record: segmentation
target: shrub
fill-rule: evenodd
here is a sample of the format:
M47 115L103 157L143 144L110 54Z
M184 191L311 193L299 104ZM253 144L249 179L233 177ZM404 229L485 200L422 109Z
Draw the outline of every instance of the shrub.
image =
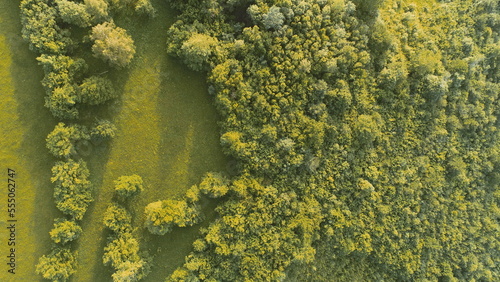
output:
M66 281L76 270L77 263L76 260L76 254L72 253L69 249L65 248L55 248L49 255L45 255L40 258L39 262L36 266L36 272L41 275L46 279L54 281Z
M86 164L83 160L75 161L71 159L65 162L56 162L55 166L52 169L52 176L51 181L55 183L54 196L57 208L65 214L72 216L75 220L81 220L88 207L89 203L93 201L91 193L91 183L88 179L90 173L87 168Z
M46 141L46 145L49 150L54 156L59 157L63 157L67 158L73 155L76 155L75 143L80 140L88 140L90 137L88 133L86 127L79 125L70 125L66 126L63 122L59 122L56 126L52 132L47 136Z
M198 207L193 205L188 205L188 203L184 201L172 200L165 200L163 201L159 201L148 204L145 209L146 219L145 225L151 233L158 235L163 235L171 231L174 225L181 227L194 225L200 221L200 216Z
M130 35L126 31L125 29L118 27L112 22L105 22L105 23L97 25L92 28L92 32L90 36L94 43L92 47L92 50L95 56L108 62L112 66L119 67L124 67L130 63L135 53L135 49L134 42Z
M104 225L114 232L117 233L123 233L130 232L132 229L131 223L132 221L131 215L127 211L125 208L120 205L112 203L108 207L104 215L103 221Z
M136 195L142 191L143 191L143 183L142 178L138 175L133 175L129 176L122 176L118 178L118 179L114 181L115 185L115 190L120 197L125 198L131 197Z
M78 238L82 234L82 229L75 221L62 218L55 219L54 227L49 233L51 238L55 243L59 243L64 244L68 242L72 241Z
M101 77L96 76L92 76L83 80L79 87L79 101L91 105L97 105L102 104L107 101L116 97L116 93L112 84L111 80Z

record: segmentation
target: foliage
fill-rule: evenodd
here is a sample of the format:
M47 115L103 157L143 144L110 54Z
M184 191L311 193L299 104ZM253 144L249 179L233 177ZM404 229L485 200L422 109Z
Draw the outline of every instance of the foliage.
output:
M103 261L105 265L110 265L117 270L112 276L114 281L137 281L146 276L149 272L149 265L146 260L145 260L139 256L139 243L130 233L126 232L117 236L110 241L104 249Z
M219 216L208 228L183 266L170 277L174 280L282 280L290 268L302 265L333 265L345 261L352 265L329 269L329 277L346 277L345 268L366 270L366 276L376 280L497 280L500 248L498 233L498 158L498 68L498 6L495 1L419 1L418 5L397 1L304 1L294 0L245 2L247 15L235 17L224 1L172 1L173 6L181 10L180 19L169 30L168 51L182 58L191 69L208 71L210 89L222 118L221 143L226 153L239 161L240 172L231 182L227 199L217 209ZM309 281L329 280L319 273L308 272ZM195 39L203 35L210 46L199 44ZM194 202L196 189L190 189L188 198ZM317 262L312 261L317 248L322 250ZM162 210L155 202L154 210Z
M112 66L118 67L118 68L127 66L131 61L135 53L135 49L134 42L130 35L126 31L125 29L118 27L112 22L104 22L93 27L90 37L94 42L92 49L94 55L108 62Z
M65 244L76 239L80 236L82 232L82 228L73 220L68 220L64 218L55 219L54 227L50 232L50 236L53 241L58 244L58 243Z
M132 228L132 217L125 208L118 204L112 203L108 207L104 214L103 221L104 225L112 231L118 234L126 233L131 232Z
M86 211L88 206L93 200L91 193L92 184L88 179L89 175L89 171L84 161L80 159L78 162L68 158L68 160L63 162L61 161L57 162L52 169L52 176L51 180L55 185L54 192L54 196L56 203L56 207L65 214L69 215L76 220L81 220Z
M116 97L116 93L113 87L112 83L109 79L97 76L90 76L92 77L85 78L79 86L79 101L91 105L98 105Z
M111 121L107 120L98 120L91 129L90 132L90 137L91 139L94 144L98 144L105 140L107 140L111 138L114 138L116 134L116 127Z
M135 11L141 14L146 15L150 17L155 17L156 15L156 10L151 3L151 1L149 0L138 0L135 5Z
M138 175L133 174L135 175L126 176L122 176L118 178L118 179L114 181L115 185L115 190L118 195L123 199L128 198L134 196L138 194L144 190L142 178Z
M55 127L53 131L47 136L46 141L46 145L49 150L54 156L58 157L62 157L66 158L77 155L77 151L75 145L80 140L88 140L90 136L86 127L76 124L66 126L63 122L59 122Z
M66 30L59 27L57 23L57 19L58 13L57 8L52 5L52 1L48 0L23 0L20 4L22 28L22 35L25 40L29 42L31 50L41 53L54 54L64 54L73 43L69 37L69 32Z
M88 13L86 5L82 3L79 3L67 0L56 0L54 1L57 5L59 15L63 21L69 24L73 24L80 27L87 27L91 25L91 15Z
M174 225L177 226L182 227L194 225L200 221L199 207L194 204L189 204L185 201L171 200L158 201L148 204L145 209L146 220L145 225L151 233L158 235L163 235L171 231Z
M224 196L229 190L229 181L226 177L219 173L212 172L206 174L202 180L199 186L200 192L212 198L218 198Z
M104 21L108 20L109 16L108 8L108 4L106 0L85 0L83 1L86 7L87 12L91 15L91 20L94 24L103 22Z
M36 272L42 275L46 279L54 281L67 281L70 276L76 271L76 255L66 248L55 248L49 255L45 255L40 258L38 263L36 267Z

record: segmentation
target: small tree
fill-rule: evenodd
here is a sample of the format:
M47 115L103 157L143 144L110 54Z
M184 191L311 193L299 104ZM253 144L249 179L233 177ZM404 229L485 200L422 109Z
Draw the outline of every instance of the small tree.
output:
M98 105L116 97L115 91L111 81L105 78L96 76L92 76L83 80L79 87L79 100L83 103L91 105Z
M212 172L208 172L204 177L202 181L199 186L200 191L205 194L212 198L216 198L224 196L229 190L229 180L220 173Z
M171 231L174 225L181 227L192 226L200 221L200 215L198 207L194 205L188 205L187 201L167 200L159 201L148 204L145 209L146 219L145 225L151 233L158 235L163 235Z
M81 3L78 3L66 0L57 0L54 2L58 5L59 14L62 20L67 23L76 25L82 27L86 27L90 26L91 15L88 13L86 5Z
M89 203L93 201L91 193L91 183L88 179L90 174L85 162L83 160L75 161L70 159L65 162L57 162L52 169L52 176L51 181L55 183L54 196L57 208L65 214L72 216L75 220L81 220L88 207Z
M105 23L94 26L91 33L90 37L94 42L92 49L95 56L109 62L110 65L117 67L124 67L130 63L135 53L135 49L134 42L130 35L126 31L125 29L118 27L112 22L105 22Z
M64 157L66 158L76 154L75 143L80 140L88 140L90 137L85 127L80 125L70 125L66 126L63 122L59 122L56 126L52 132L47 136L46 141L46 145L49 150L54 156L59 157Z
M96 145L108 139L115 137L116 126L110 121L108 120L98 120L90 132L90 138L92 142Z
M87 11L91 16L91 21L94 23L98 23L104 21L109 18L108 13L108 3L104 0L84 0L84 4L86 5L86 9Z
M115 190L120 197L124 199L129 197L134 196L143 191L143 183L142 178L138 175L133 174L135 175L127 176L122 176L118 178L118 179L114 181L115 185Z
M280 7L272 6L266 14L263 14L262 19L263 24L266 29L279 29L283 25L285 17L284 16L280 11Z
M72 220L68 220L64 218L59 218L55 220L54 227L49 233L51 238L55 243L59 243L64 244L70 241L77 239L82 233L82 229L76 222Z
M132 220L131 216L124 207L120 205L112 203L108 207L104 215L103 221L104 225L114 232L119 234L129 232L133 229L131 224Z
M69 249L65 248L55 248L49 255L45 255L40 258L38 263L36 267L36 272L42 275L46 279L54 281L66 281L76 270L77 263L76 260L76 254L72 253Z
M152 4L151 4L150 0L138 0L136 4L135 5L135 11L141 14L146 15L150 17L155 17L156 15L156 11Z
M214 53L216 45L218 44L218 40L211 36L204 34L197 33L193 33L183 44L181 48L181 55L188 66L194 70L199 71L207 69L207 63L211 55Z

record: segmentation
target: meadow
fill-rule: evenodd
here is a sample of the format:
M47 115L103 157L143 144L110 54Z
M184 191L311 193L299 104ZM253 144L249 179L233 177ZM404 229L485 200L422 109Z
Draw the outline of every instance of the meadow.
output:
M108 234L102 223L102 215L113 198L114 186L112 182L122 175L139 174L144 179L145 191L128 204L134 217L135 236L141 241L141 250L147 250L154 259L152 272L144 281L161 281L184 262L184 258L192 249L191 244L197 235L199 226L176 230L165 236L150 235L144 228L144 208L149 202L171 198L179 198L208 171L220 171L226 169L226 160L220 149L219 138L218 118L204 81L205 74L196 73L183 66L181 62L168 56L165 51L166 31L176 16L164 5L156 5L159 15L152 19L142 19L142 24L126 19L116 19L117 23L131 33L137 47L136 57L128 69L109 72L120 94L118 98L106 105L83 111L82 120L92 121L96 116L110 118L117 127L117 135L109 144L95 148L86 159L91 173L91 180L94 184L94 200L82 221L83 235L75 244L78 255L78 269L71 281L111 281L111 270L102 264L103 249ZM19 232L19 273L15 275L16 281L43 281L34 271L38 258L50 251L51 243L48 233L52 227L53 219L60 216L53 202L50 171L55 159L50 156L45 146L45 138L57 122L43 105L44 91L40 84L43 74L35 59L35 55L21 39L20 31L18 3L2 0L0 6L1 33L0 38L0 70L2 99L0 124L2 129L1 150L2 165L17 169L20 186L18 196L20 203L18 215L21 220ZM205 207L207 217L213 216L214 203L208 203ZM92 72L101 71L98 65ZM2 226L6 223L2 213ZM2 271L1 278L7 272Z

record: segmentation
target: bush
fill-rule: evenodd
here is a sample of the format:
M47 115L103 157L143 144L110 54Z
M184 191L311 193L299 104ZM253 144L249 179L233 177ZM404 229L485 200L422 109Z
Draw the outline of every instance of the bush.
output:
M111 122L107 120L98 120L97 122L91 130L90 133L90 137L92 141L94 144L98 144L105 140L115 137L115 133L116 129L115 125Z
M200 221L200 216L198 207L193 205L191 207L186 201L168 200L159 201L148 204L145 209L146 220L145 225L151 233L158 235L163 235L171 231L174 225L181 227L192 226Z
M103 221L104 225L114 232L117 233L122 233L131 232L132 228L131 224L132 220L131 216L124 207L120 205L112 203L108 207L104 215Z
M82 229L75 221L62 218L55 219L54 227L49 233L51 238L55 243L59 243L64 244L68 242L72 241L78 238L82 234Z
M216 198L224 196L229 190L229 180L220 173L212 172L208 172L204 177L202 181L199 186L200 191L204 194L212 198Z
M66 281L76 270L77 263L76 260L76 254L72 253L69 249L65 248L55 248L49 255L45 255L40 258L39 262L36 266L36 272L41 275L46 279L54 281Z
M107 101L116 97L116 93L113 86L111 80L104 78L95 76L91 76L91 77L84 79L82 83L79 87L79 101L91 105L97 105L102 104Z
M139 249L139 242L129 233L124 233L111 240L104 249L103 262L106 266L110 265L117 270L112 276L114 281L137 281L146 276L149 272L149 263L138 255Z
M78 3L66 0L56 0L55 2L57 5L59 11L59 15L64 22L75 25L81 27L87 27L91 25L91 15L88 13L86 5L81 3Z
M76 220L81 220L87 209L89 203L93 201L91 193L91 183L88 179L90 174L85 162L83 160L75 161L71 159L65 162L56 162L55 166L52 169L52 176L51 181L55 183L54 196L57 208L63 213L71 216Z
M114 181L115 185L115 190L119 196L123 198L127 198L139 194L144 189L143 187L143 183L142 178L138 175L133 175L129 176L122 176L118 178L118 179Z
M130 35L126 31L125 29L118 27L112 22L105 22L105 23L97 25L92 28L92 32L90 36L94 43L92 47L92 50L95 56L108 62L112 66L119 67L124 67L130 63L135 53L135 49L134 42Z
M54 156L67 158L73 155L77 154L75 143L80 140L88 140L90 137L88 133L86 127L79 125L70 125L66 126L63 122L59 122L56 126L52 132L47 136L46 141L46 145L49 150Z

